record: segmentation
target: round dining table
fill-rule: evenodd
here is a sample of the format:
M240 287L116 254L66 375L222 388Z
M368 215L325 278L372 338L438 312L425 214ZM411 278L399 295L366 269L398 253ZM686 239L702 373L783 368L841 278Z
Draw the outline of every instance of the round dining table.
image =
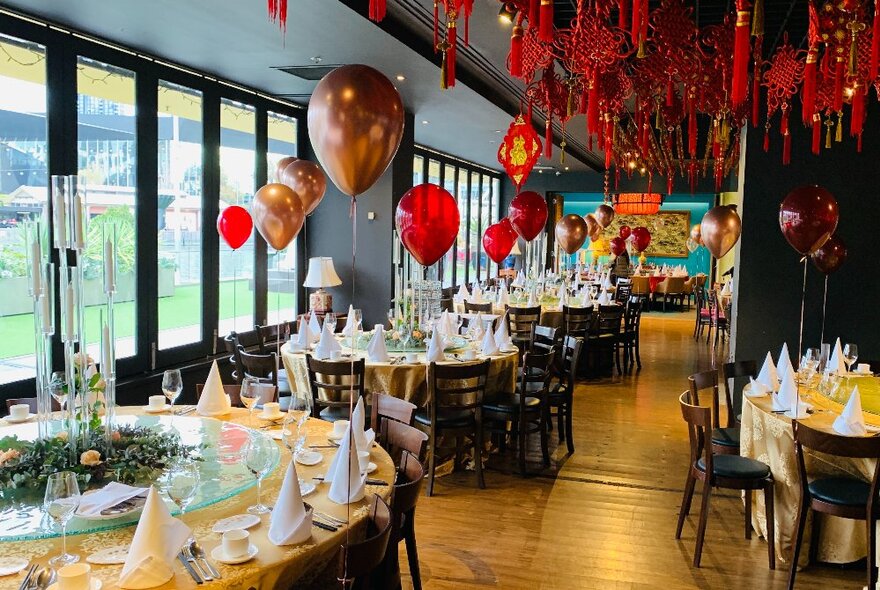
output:
M540 325L556 328L562 327L562 312L558 305L549 304L547 305L542 305ZM506 311L504 304L493 303L492 307L493 313L499 316L503 316ZM460 303L456 303L454 309L456 313L464 313L464 304ZM528 306L524 303L510 303L509 308L524 308Z
M267 539L270 515L262 515L260 523L249 529L251 542L260 550L253 559L238 565L227 565L211 560L223 577L199 586L177 560L173 565L174 577L158 589L229 588L233 589L322 588L336 585L336 556L347 538L355 542L362 538L374 493L388 501L393 489L395 467L389 455L376 444L370 459L378 466L369 479L388 483L384 485L367 485L365 499L348 505L336 504L327 497L329 485L312 478L324 475L335 451L327 441L332 428L331 423L309 418L306 443L323 456L321 462L314 466L296 465L299 479L317 484L314 490L303 498L314 510L349 523L334 532L313 527L311 539L299 544L277 547ZM191 528L194 536L210 556L212 550L220 544L220 535L211 531L214 524L221 519L246 513L247 507L257 502L255 481L240 463L241 477L251 479L239 492L202 508L191 509L179 518ZM67 543L68 551L80 555L83 562L96 551L130 544L135 529L134 522L122 526L81 534L68 533ZM0 556L18 557L44 565L49 558L60 553L61 541L59 537L0 541ZM243 430L250 435L256 432L280 440L280 423L262 422L242 408L233 408L231 413L218 420L255 428ZM262 500L270 504L275 502L292 454L279 442L279 461L262 482ZM171 415L155 416L158 425L181 429L200 428L199 423L213 427L218 419ZM117 590L121 565L92 565L93 576L102 581L102 590ZM24 577L23 573L0 577L0 590L17 590ZM141 408L118 407L117 412L121 418L143 414ZM0 437L10 434L16 427L4 425L0 427ZM200 468L203 474L211 467L202 464ZM76 528L75 517L69 526L69 531Z
M742 404L740 451L741 456L755 459L769 465L775 481L774 494L775 531L776 555L786 561L790 560L797 528L797 513L801 495L801 483L796 460L791 419L773 411L771 395L751 397L751 388L746 384ZM818 549L818 560L830 563L851 563L865 558L867 551L865 521L844 519L823 514ZM850 477L870 482L875 466L875 461L832 456L805 449L805 466L810 477ZM812 413L802 421L812 428L834 433L832 425L847 399L832 400L812 389L801 398L813 406ZM766 539L766 524L763 492L745 492L753 494L752 524L754 529ZM814 515L810 510L798 566L803 567L809 563L809 547L812 542L810 522ZM880 427L880 416L866 411L864 415L867 425L876 433L874 426ZM880 379L872 377L858 377L872 380L875 388L880 389ZM848 399L853 384L842 385Z

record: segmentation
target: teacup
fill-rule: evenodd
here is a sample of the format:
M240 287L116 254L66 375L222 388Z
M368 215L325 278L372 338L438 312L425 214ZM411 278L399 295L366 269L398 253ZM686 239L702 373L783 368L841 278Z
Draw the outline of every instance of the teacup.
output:
M871 369L870 364L866 363L858 363L857 368L858 369L856 369L858 373L871 373Z
M342 357L342 351L340 350L332 350L330 354L330 360L333 361L337 361L341 359Z
M278 417L281 413L280 408L280 403L276 402L264 402L261 417L271 419Z
M419 362L419 355L416 353L406 353L405 358L406 363L411 364L415 364Z
M221 541L223 552L227 558L234 559L242 556L248 553L250 544L248 531L243 529L233 529L222 534Z
M27 404L16 404L9 407L9 417L15 420L25 420L29 417L30 411L30 406Z
M358 457L359 467L361 472L366 472L369 466L370 460L370 451L358 451Z
M341 438L349 428L349 420L338 420L333 423L333 434L335 438Z
M465 360L474 360L476 357L476 353L473 349L467 348L469 349L464 350L462 354L462 358Z
M89 564L85 563L76 563L59 568L57 572L57 577L58 581L57 586L58 590L89 590L91 585L91 568Z
M166 399L164 395L153 395L148 397L148 407L151 409L158 410L163 409L166 403Z

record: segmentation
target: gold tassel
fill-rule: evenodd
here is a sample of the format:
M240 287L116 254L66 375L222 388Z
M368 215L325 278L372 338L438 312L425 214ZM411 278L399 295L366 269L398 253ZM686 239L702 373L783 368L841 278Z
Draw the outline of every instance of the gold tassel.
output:
M662 126L661 114L660 105L659 107L659 100L655 108L655 129L660 130Z
M440 72L440 88L445 91L448 87L447 82L447 53L448 45L445 41L438 46L442 53L442 60Z
M644 40L640 38L638 47L637 58L638 58L640 59L646 57Z
M826 126L825 149L830 149L831 147L832 138L831 129L834 125L833 121L829 118L829 119L825 121L824 125Z
M843 113L838 111L838 118L836 130L835 135L835 142L842 142L842 132L843 134L842 121Z
M728 119L724 118L722 121L720 141L723 147L729 146L729 141L730 127Z
M565 151L567 144L563 135L563 138L560 144L561 151L560 154L560 164L563 165L565 164Z
M569 87L566 110L568 117L572 117L574 113L573 102L573 85L570 84Z
M854 31L851 38L850 51L849 51L848 74L850 76L855 76L857 72L857 47L856 34Z
M764 36L764 11L763 0L755 0L751 22L751 36L755 37Z
M612 144L616 146L617 140L617 128L619 121L619 117L615 116L613 119L614 123L612 127Z

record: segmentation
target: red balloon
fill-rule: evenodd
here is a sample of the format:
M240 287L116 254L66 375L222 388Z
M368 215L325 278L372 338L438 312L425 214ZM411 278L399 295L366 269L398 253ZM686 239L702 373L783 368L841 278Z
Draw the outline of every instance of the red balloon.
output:
M448 251L455 241L458 234L460 219L459 210L455 199L447 190L435 185L426 183L415 186L404 195L397 207L395 222L401 240L405 247L422 266L429 266L435 263Z
M626 225L624 225L620 227L619 232L619 236L623 239L625 240L629 238L632 232L631 228Z
M610 249L613 254L617 256L623 253L626 249L626 243L624 239L618 236L610 239Z
M534 239L545 227L548 216L548 211L546 200L539 194L533 191L524 191L517 195L510 203L508 216L515 231L528 242Z
M838 202L829 191L818 186L809 185L796 188L788 194L780 205L779 222L782 233L791 246L802 255L809 255L821 247L835 231L839 218Z
M830 237L821 248L817 249L810 257L815 267L823 273L827 275L837 271L847 258L847 249L843 241L835 234Z
M640 226L633 229L631 233L632 242L637 252L641 253L648 247L651 241L651 234L647 228Z
M505 218L500 221L489 226L484 233L482 240L483 247L488 256L496 263L501 263L510 253L518 237L508 218Z
M253 226L253 221L249 212L241 206L234 205L226 208L218 214L217 223L217 230L219 234L234 251L244 244L252 234Z

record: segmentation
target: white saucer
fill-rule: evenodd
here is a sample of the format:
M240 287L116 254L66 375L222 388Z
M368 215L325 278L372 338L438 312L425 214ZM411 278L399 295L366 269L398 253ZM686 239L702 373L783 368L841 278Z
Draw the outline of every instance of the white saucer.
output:
M91 554L86 557L86 561L91 564L100 565L111 565L124 564L130 548L129 545L121 545L102 549Z
M258 549L254 544L250 544L246 554L233 558L226 557L222 545L215 547L211 552L211 556L214 560L227 565L233 565L243 563L252 559L257 555Z
M0 557L0 576L6 576L15 574L25 569L28 565L29 561L23 558L13 557Z
M315 491L316 487L317 487L315 483L311 481L300 479L300 488L301 496L304 497L310 494Z
M258 419L266 421L275 421L283 419L285 417L285 413L279 411L278 413L268 416L263 413L257 414L256 415Z
M368 467L365 473L369 474L374 472L378 469L377 465L373 462L369 462Z
M212 532L220 534L237 529L247 529L260 523L262 519L256 515L245 513L226 518L219 520L212 526Z
M809 413L805 411L801 414L797 416L793 415L790 409L783 414L783 415L788 418L795 420L803 420L809 417L810 415Z
M90 590L100 590L102 584L101 580L93 576L91 580L90 586ZM57 582L48 586L47 590L59 590L60 584Z
M770 394L767 392L755 393L754 394L750 388L748 391L743 392L746 397L751 398L759 398L766 397Z
M344 437L344 433L341 435L337 435L331 431L327 436L328 440L339 443L338 442Z
M12 418L11 416L7 416L3 418L6 422L13 424L24 423L29 421L34 418L37 414L29 413L27 417L18 419Z
M310 466L317 465L323 460L323 456L319 452L315 451L304 451L296 455L296 462L303 465Z
M162 406L158 408L153 408L149 406L144 406L143 409L146 412L152 414L162 413L167 411L171 409L171 405L166 403Z

